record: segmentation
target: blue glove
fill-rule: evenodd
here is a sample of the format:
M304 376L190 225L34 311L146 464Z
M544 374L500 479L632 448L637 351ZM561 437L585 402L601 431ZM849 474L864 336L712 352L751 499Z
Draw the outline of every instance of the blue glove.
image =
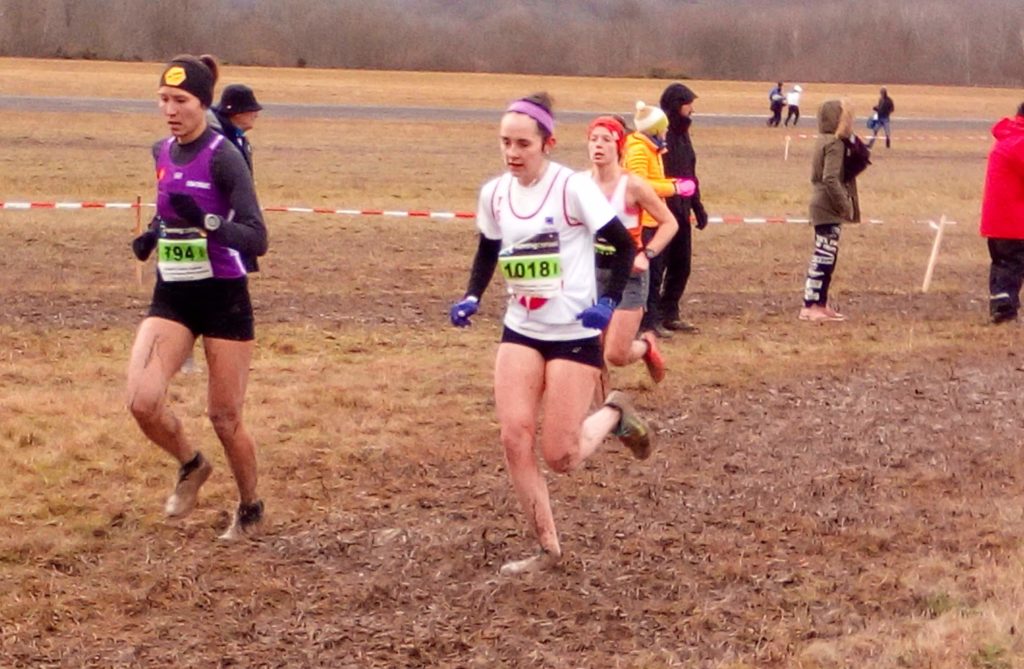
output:
M596 304L585 309L576 317L581 320L584 327L595 329L604 330L608 325L612 317L616 304L612 298L606 296L599 298Z
M470 316L476 314L478 310L479 299L474 296L468 296L451 307L449 314L452 325L459 327L467 327L471 325Z

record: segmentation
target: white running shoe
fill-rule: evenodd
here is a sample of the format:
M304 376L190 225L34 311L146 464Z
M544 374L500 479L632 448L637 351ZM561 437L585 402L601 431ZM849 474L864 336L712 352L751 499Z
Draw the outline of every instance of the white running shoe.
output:
M544 549L540 554L527 558L506 563L499 569L499 574L503 576L514 576L527 573L531 573L546 570L555 566L561 560L561 555L552 553Z
M185 516L193 510L196 504L198 491L212 473L212 466L198 451L194 458L180 467L178 481L174 491L168 498L165 505L165 515L173 518Z
M253 536L257 531L263 520L264 506L262 500L251 503L239 505L233 516L232 522L225 531L217 539L224 541L236 541L240 539Z

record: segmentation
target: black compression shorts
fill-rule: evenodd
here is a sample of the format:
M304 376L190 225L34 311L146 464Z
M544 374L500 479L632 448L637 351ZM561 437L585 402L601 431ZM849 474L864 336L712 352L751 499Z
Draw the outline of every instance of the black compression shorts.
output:
M546 362L555 359L564 359L601 369L603 365L603 354L599 337L597 336L581 339L558 341L550 341L537 339L523 335L504 326L501 342L522 345L538 351Z
M194 336L239 341L250 341L254 339L254 321L253 310L247 286L247 277L236 279L206 279L195 281L167 283L158 278L148 316L163 318L180 323L189 329Z

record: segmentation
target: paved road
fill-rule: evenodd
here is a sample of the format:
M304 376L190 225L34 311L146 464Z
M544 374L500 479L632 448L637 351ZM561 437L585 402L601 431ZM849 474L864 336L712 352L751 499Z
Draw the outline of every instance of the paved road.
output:
M497 121L499 109L461 109L430 107L396 107L322 104L264 103L265 115L288 118L347 118L401 120L436 120ZM80 113L84 112L103 113L156 113L156 100L100 98L26 96L0 96L0 109L25 111ZM922 118L894 117L894 125L901 129L945 131L954 130L987 131L995 119L965 118ZM701 125L710 126L740 127L762 126L768 114L698 114L694 115ZM587 122L606 109L584 111L558 111L558 119L569 122ZM811 132L815 129L811 118L806 118L801 129Z

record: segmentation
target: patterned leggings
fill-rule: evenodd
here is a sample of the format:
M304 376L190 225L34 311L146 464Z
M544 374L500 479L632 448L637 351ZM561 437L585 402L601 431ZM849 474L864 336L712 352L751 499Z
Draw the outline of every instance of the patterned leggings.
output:
M804 304L807 308L816 305L826 306L828 302L828 292L837 258L841 226L837 224L823 224L814 226L815 232L814 252L809 263L805 285Z

